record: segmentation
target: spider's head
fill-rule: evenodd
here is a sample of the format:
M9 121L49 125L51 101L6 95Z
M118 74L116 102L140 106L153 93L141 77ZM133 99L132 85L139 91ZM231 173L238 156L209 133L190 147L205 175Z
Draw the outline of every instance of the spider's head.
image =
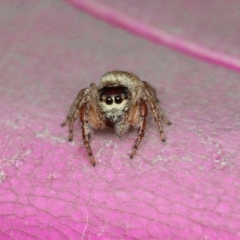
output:
M125 114L128 110L129 109L130 97L129 91L127 87L123 86L106 86L98 90L99 94L99 100L98 98L99 105L101 109L104 113L107 119L108 117L113 123L121 121Z

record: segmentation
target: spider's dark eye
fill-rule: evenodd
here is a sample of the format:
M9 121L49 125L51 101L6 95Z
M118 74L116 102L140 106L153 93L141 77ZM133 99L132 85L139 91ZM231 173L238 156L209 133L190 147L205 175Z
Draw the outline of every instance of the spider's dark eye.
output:
M115 103L120 104L122 102L122 98L120 96L116 96L115 99Z
M114 102L113 101L111 97L107 97L106 99L106 103L109 105L110 105Z
M103 97L100 97L99 100L102 101L103 101Z

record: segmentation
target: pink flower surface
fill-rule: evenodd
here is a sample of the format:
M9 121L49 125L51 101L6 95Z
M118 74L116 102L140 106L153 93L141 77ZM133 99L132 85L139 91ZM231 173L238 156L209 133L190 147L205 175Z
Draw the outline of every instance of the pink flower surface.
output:
M177 239L240 239L240 133L240 93L239 74L186 56L132 35L98 20L64 2L51 0L34 1L26 0L14 1L0 0L0 30L1 34L0 43L0 168L0 239ZM149 82L156 88L162 109L174 125L164 126L167 142L162 143L155 123L149 114L145 136L134 159L129 159L129 153L137 134L132 130L120 139L110 130L93 133L91 144L97 161L95 169L90 163L81 138L80 123L76 123L74 129L74 140L71 144L67 140L69 129L60 127L61 122L65 119L68 109L78 92L93 82L97 84L102 74L115 69L133 72L142 79ZM239 58L239 32L236 27L240 17L234 12L240 9L240 2L235 0L206 5L184 0L182 5L176 5L176 1L163 5L167 1L154 1L148 5L139 0L134 7L126 1L101 1L126 14L167 31L203 45ZM157 2L165 7L157 9Z

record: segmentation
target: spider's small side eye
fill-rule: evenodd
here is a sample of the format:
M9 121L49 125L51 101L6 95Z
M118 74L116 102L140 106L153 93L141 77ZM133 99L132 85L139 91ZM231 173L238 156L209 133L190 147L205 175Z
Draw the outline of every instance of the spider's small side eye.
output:
M103 101L103 97L100 97L99 100L102 101Z
M111 97L107 97L106 99L106 103L109 105L111 105L113 103L113 99Z
M115 103L120 104L122 102L122 98L120 96L116 96L115 99Z

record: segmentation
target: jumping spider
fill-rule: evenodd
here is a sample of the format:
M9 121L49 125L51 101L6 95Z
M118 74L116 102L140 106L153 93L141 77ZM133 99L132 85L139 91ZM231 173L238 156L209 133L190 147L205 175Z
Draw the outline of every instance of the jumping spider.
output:
M69 141L73 141L73 125L77 118L80 117L82 128L82 138L88 154L88 155L94 167L96 164L90 145L90 129L102 129L108 126L114 128L117 135L121 136L131 127L136 127L138 132L137 138L133 146L130 158L133 158L144 135L146 123L146 119L149 107L160 132L161 139L164 143L165 139L161 122L161 119L165 121L169 126L171 123L164 115L160 107L157 103L156 92L154 88L146 82L141 80L135 75L127 72L119 71L113 71L107 73L102 76L99 87L94 84L92 84L87 88L81 90L78 94L69 111L66 119L62 124L64 127L69 121Z

